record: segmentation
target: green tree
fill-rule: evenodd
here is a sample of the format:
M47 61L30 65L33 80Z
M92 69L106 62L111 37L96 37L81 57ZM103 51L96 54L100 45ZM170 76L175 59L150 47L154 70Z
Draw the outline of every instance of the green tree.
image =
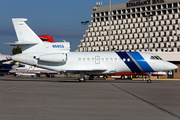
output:
M12 50L12 54L14 55L17 54L22 53L21 49L18 45L16 48L15 46Z

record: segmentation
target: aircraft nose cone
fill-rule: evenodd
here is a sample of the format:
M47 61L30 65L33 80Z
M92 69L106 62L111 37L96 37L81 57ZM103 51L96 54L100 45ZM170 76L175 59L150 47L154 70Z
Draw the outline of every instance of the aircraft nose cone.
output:
M179 66L175 65L174 64L173 69L178 69L178 67Z
M179 67L174 64L169 62L164 65L166 70L168 71L169 70L174 70L178 68Z

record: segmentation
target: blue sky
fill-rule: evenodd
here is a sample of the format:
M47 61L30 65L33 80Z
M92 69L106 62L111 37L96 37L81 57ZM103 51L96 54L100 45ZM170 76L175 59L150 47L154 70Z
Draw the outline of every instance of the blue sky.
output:
M65 41L71 42L71 51L73 51L77 50L79 43L80 45L80 40L83 39L84 30L84 26L79 22L86 20L91 20L91 7L92 7L96 6L96 2L102 2L104 6L109 4L109 0L102 0L100 1L96 0L0 0L0 53L3 54L9 54L13 53L11 52L13 47L5 44L4 43L17 41L17 39L12 22L11 18L26 18L29 20L26 22L34 32L38 35L51 35L56 42L60 42L63 40L67 40ZM111 0L112 4L125 3L129 1L130 0Z

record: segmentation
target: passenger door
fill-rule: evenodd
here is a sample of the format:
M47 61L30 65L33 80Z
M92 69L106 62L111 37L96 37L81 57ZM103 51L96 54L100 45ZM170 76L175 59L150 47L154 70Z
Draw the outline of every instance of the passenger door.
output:
M96 64L100 64L100 56L95 56L95 62Z

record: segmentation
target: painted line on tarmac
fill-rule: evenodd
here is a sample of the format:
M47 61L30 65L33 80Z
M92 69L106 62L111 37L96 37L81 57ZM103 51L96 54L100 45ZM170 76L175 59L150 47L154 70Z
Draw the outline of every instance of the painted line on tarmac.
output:
M2 90L1 89L0 94L14 90L28 86L29 86L37 84L38 83L32 83L30 84L22 85L14 87L7 89Z
M148 101L132 93L125 90L124 89L117 86L112 83L111 83L107 81L106 82L118 89L123 91L128 94L144 102L152 106L153 106L158 109L171 115L175 117L180 119L180 116L177 115L163 108L159 107L159 106Z

